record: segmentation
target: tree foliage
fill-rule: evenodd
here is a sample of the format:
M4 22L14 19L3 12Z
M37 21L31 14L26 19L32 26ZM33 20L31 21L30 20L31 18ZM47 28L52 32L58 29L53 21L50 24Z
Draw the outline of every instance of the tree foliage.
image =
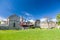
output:
M57 20L57 24L60 25L60 14L57 14L56 18Z

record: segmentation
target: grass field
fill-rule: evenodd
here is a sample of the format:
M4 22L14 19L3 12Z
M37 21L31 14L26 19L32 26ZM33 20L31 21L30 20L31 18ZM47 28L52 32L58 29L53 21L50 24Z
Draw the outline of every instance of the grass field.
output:
M30 29L28 30L0 30L0 40L60 40L60 29Z

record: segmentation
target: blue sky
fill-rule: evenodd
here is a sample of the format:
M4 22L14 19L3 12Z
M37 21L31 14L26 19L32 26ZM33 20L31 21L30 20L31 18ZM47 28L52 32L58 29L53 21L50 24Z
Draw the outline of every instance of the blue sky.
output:
M11 15L14 14L16 14L20 16L24 16L25 18L34 19L39 19L45 17L50 17L55 18L58 13L60 13L60 0L0 0L0 17L2 17L6 18Z

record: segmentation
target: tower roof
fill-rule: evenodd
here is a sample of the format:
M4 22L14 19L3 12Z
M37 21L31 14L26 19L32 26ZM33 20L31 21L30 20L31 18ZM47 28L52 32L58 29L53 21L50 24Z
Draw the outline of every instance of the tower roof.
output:
M14 14L10 16L9 15L8 19L12 17L16 17L14 16L18 17L20 17L15 14Z

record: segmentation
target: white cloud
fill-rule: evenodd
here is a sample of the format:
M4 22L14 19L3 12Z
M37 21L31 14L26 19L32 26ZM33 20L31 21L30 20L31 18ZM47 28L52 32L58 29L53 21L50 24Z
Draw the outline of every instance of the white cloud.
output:
M35 20L31 19L32 20L27 20L29 21L33 24L35 24Z
M41 18L40 20L41 22L46 21L46 18Z
M26 16L23 17L27 19L25 20L29 20L34 19L33 15L27 12L23 11L22 13Z
M56 22L57 21L54 17L52 20L52 21Z
M32 19L28 21L32 22L36 22Z
M27 16L33 16L29 13L24 11L22 12L21 13Z
M26 12L25 15L30 16L32 15Z
M40 20L41 22L46 21L46 18L41 18ZM52 18L54 19L51 19L51 21L56 22L57 21L56 18Z

